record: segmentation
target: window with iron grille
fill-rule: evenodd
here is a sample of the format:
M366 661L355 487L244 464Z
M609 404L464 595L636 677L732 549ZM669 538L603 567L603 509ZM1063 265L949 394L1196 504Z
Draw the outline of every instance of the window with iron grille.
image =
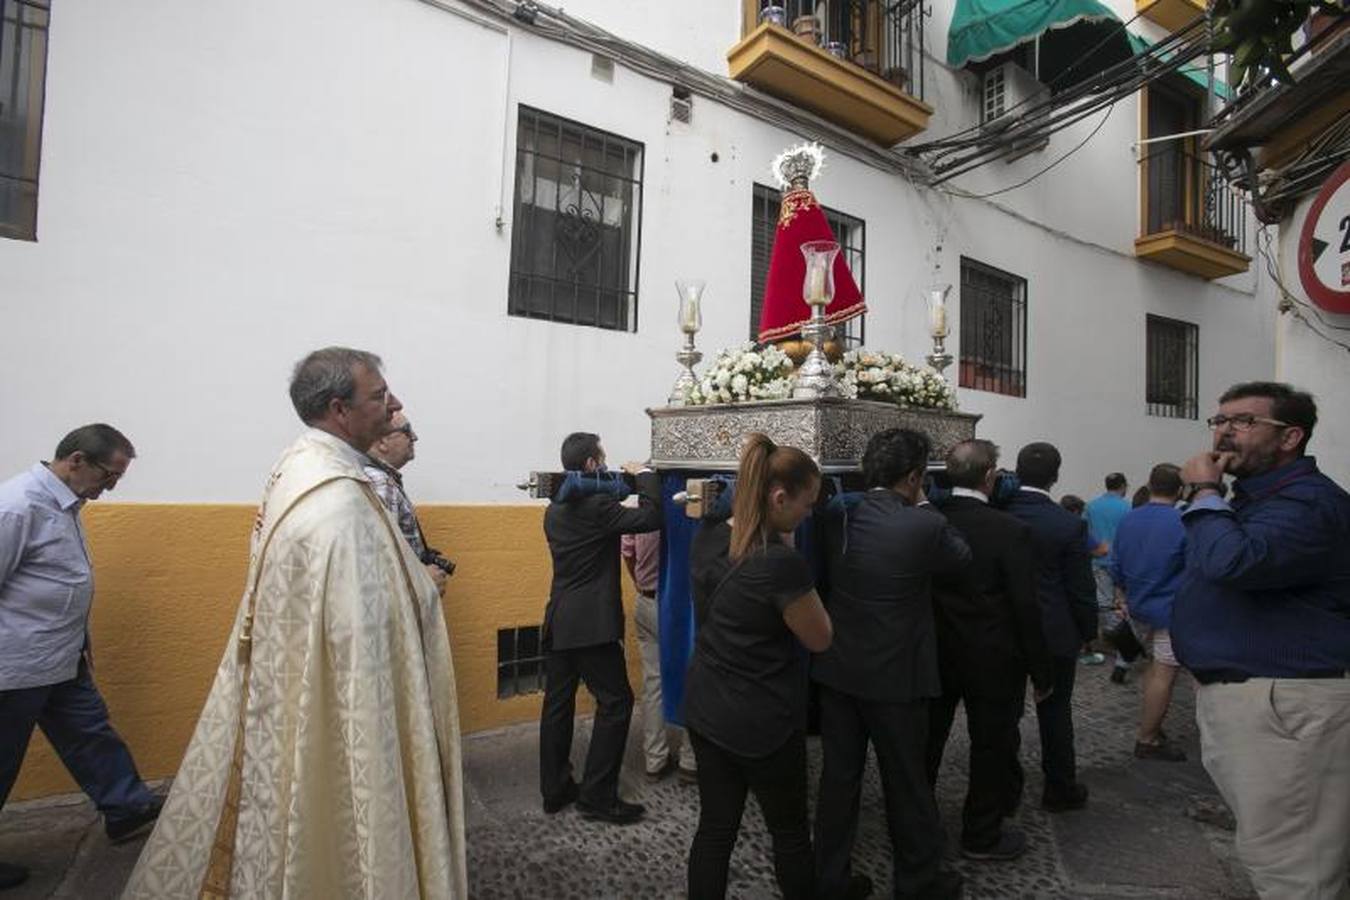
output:
M636 331L643 162L643 144L521 105L519 109L514 210L508 312L513 315L623 331Z
M0 0L0 236L35 240L39 165L44 100L47 35L51 0Z
M1148 415L1164 417L1198 419L1198 326L1191 323L1148 314L1146 322L1146 411Z
M498 629L498 665L497 694L499 699L543 691L544 685L543 654L540 641L541 625Z
M1027 332L1025 279L967 258L961 258L959 386L1019 397L1026 397L1026 356Z
M781 191L755 183L753 190L751 294L749 334L752 341L757 339L767 276L781 205ZM865 220L822 206L822 210L840 246L840 251L864 298L866 297L865 280ZM854 318L845 323L842 338L846 348L861 346L865 337L865 315Z

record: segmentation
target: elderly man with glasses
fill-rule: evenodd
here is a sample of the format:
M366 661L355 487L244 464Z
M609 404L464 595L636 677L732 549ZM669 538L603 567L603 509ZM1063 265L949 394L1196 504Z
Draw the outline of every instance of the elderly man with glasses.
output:
M368 451L369 462L363 467L376 494L395 519L402 533L426 568L443 595L447 580L454 570L454 564L438 551L428 546L414 507L404 490L401 469L415 457L415 447L418 437L407 417L401 412L396 412L391 420L394 430L375 441Z
M1262 898L1350 898L1346 877L1350 842L1350 495L1324 475L1306 452L1317 418L1313 397L1284 384L1257 382L1235 385L1220 398L1219 413L1208 420L1213 432L1212 450L1191 458L1181 472L1193 498L1183 517L1186 534L1186 566L1174 600L1171 632L1176 657L1199 681L1196 704L1204 764L1237 817L1237 851ZM1232 501L1226 503L1219 492L1224 474L1235 477Z
M106 833L116 843L138 834L158 816L163 801L142 782L128 748L109 722L108 710L94 681L87 623L93 595L92 567L79 515L84 503L114 489L136 455L132 444L120 431L106 424L90 424L72 431L58 443L52 463L38 463L0 485L0 807L15 783L35 725L40 726L70 772L104 815ZM22 867L0 863L0 890L26 881L29 872Z

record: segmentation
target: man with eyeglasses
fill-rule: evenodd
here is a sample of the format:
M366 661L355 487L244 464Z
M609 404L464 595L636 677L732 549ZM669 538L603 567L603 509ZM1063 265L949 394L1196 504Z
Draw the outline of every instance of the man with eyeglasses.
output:
M1199 681L1196 703L1203 763L1237 817L1237 851L1262 898L1350 898L1346 875L1350 854L1350 495L1322 473L1306 450L1318 417L1312 396L1281 383L1254 382L1235 385L1221 396L1218 414L1207 420L1213 431L1213 450L1190 458L1181 472L1193 498L1183 517L1187 543L1185 568L1174 600L1171 632L1176 657ZM1226 503L1219 490L1224 474L1235 477L1232 501Z
M59 442L52 463L40 463L0 485L0 807L16 781L34 726L40 726L70 772L104 815L106 833L116 843L133 837L156 819L163 802L141 780L128 747L110 724L108 710L93 679L88 620L93 593L92 567L79 515L84 503L114 489L136 455L132 444L120 431L103 423L76 428ZM0 863L0 890L23 883L29 875L23 867Z
M374 897L464 898L468 895L459 722L452 656L439 593L371 487L364 469L369 447L394 428L393 417L403 407L385 379L381 357L364 350L333 345L307 354L292 370L289 401L305 428L276 461L267 479L250 543L248 576L224 652L161 817L121 895L124 900L179 898L325 898Z
M415 457L415 447L418 437L407 417L401 412L396 412L391 421L394 430L375 441L368 450L369 462L363 467L377 496L394 517L402 534L426 568L440 592L444 594L448 578L454 571L455 565L437 550L429 547L414 508L404 489L401 469Z

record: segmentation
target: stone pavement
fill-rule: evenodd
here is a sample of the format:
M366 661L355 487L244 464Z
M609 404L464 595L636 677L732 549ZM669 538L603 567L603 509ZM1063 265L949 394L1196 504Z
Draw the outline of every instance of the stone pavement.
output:
M1123 687L1108 683L1109 666L1080 667L1075 707L1080 773L1093 792L1086 810L1052 816L1039 810L1040 778L1034 714L1023 718L1024 758L1028 778L1020 822L1030 841L1029 854L1013 863L951 862L967 876L966 898L1025 898L1115 900L1150 898L1213 900L1254 896L1232 853L1232 832L1224 827L1227 813L1199 763L1191 681L1183 675L1166 728L1192 756L1185 764L1137 761L1131 755L1139 692L1133 683ZM696 789L673 778L652 786L644 781L636 737L630 741L622 793L647 804L648 819L631 827L614 827L582 820L572 808L553 817L542 814L537 788L537 728L528 724L465 739L466 800L471 895L477 898L670 898L683 896L685 861L697 819ZM12 805L0 814L0 860L26 864L35 871L29 884L4 894L4 900L116 898L132 867L142 842L110 846L93 809L79 796ZM752 801L733 857L729 897L751 899L775 897L767 833ZM854 864L879 886L876 897L888 895L890 863L876 769L869 766ZM959 833L959 813L964 794L967 742L959 719L946 755L938 799L949 834ZM819 774L819 749L812 740L810 754L812 782ZM579 744L590 732L585 719L578 724Z

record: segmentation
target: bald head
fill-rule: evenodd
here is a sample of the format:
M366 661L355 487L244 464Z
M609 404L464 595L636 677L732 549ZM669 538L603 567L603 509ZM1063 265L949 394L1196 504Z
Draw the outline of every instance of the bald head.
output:
M948 452L945 458L946 470L950 481L953 486L988 492L990 476L996 468L999 457L999 448L989 440L973 439L957 443Z
M399 470L415 457L414 446L418 438L404 412L399 411L394 413L390 421L392 431L375 441L368 450L369 455L379 460L394 469Z

